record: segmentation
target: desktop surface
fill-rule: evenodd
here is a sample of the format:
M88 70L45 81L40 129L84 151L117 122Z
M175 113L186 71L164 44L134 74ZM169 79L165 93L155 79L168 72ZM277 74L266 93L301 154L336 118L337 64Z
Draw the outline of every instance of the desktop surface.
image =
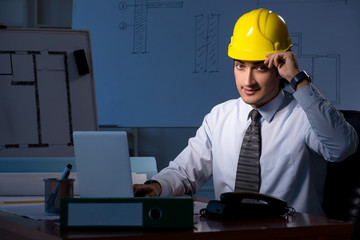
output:
M194 215L194 229L181 231L178 230L174 231L147 230L135 229L127 231L121 230L109 230L103 231L99 230L95 231L90 230L63 230L59 228L58 220L44 220L38 221L7 213L0 211L0 239L35 239L40 240L44 239L48 240L55 239L155 239L159 240L164 239L168 240L185 239L204 239L208 240L221 238L228 239L325 239L329 240L334 239L350 240L353 229L351 224L322 217L314 216L302 213L297 213L289 219L281 218L242 220L230 220L207 218L202 217L199 215Z

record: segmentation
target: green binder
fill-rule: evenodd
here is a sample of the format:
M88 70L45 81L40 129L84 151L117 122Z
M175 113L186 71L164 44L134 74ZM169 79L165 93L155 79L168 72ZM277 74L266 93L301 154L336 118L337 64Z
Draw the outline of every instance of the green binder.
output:
M192 198L178 197L180 198L79 198L61 199L60 228L142 228L146 229L161 228L188 229L193 228L193 224L194 207Z

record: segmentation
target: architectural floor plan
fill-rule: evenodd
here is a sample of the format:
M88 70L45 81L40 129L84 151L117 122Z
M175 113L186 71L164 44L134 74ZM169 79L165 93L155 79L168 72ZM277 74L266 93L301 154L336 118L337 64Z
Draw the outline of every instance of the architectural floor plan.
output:
M76 129L93 130L97 129L97 121L95 99L92 76L91 72L82 76L77 72L77 67L73 52L79 48L89 48L84 35L86 33L39 31L5 31L0 31L0 126L1 130L0 139L0 157L24 156L28 157L35 156L71 156L73 152L73 143L72 132ZM28 39L28 43L24 40L25 45L15 40L19 38ZM76 42L77 35L79 36Z

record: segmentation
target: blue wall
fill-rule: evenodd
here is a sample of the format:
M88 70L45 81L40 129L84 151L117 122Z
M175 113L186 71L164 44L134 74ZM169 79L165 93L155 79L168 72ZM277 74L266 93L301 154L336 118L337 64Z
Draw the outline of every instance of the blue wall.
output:
M90 29L96 91L99 125L116 125L120 127L139 127L139 156L155 156L160 170L186 146L188 138L194 135L204 116L216 104L238 96L235 86L232 68L232 62L227 55L227 49L235 22L244 13L259 7L271 9L280 14L286 20L294 45L293 51L297 54L301 68L306 70L312 77L314 83L325 96L339 109L351 109L360 110L358 90L360 83L357 79L358 73L357 62L360 51L360 13L360 0L323 0L317 1L297 0L168 0L74 0L73 13L73 29ZM44 163L41 158L37 163L52 171L53 161ZM5 171L10 171L10 163L6 159L0 166ZM67 161L60 161L57 169L61 170Z
M192 127L200 125L204 115L216 104L228 99L238 97L233 78L232 62L227 55L227 49L235 22L244 13L259 7L270 9L278 13L286 20L294 45L293 50L298 56L301 68L306 70L312 77L314 83L319 89L336 107L344 109L359 109L357 89L359 89L360 82L355 80L357 73L356 63L360 52L360 29L356 27L360 22L360 0L323 0L319 1L297 0L228 0L224 1L212 0L171 0L166 2L151 0L109 0L105 1L95 0L74 0L73 17L73 28L91 30L99 120L99 124L115 124L122 127Z

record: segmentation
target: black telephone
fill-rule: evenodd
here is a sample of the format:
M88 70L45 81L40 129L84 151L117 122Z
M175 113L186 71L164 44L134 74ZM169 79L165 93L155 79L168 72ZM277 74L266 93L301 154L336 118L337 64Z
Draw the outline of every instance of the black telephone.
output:
M203 216L209 216L229 218L257 218L274 217L294 215L295 211L293 208L288 206L287 202L278 198L268 195L258 193L240 192L227 192L220 195L220 201L216 200L210 200L206 208L202 209L199 213Z

